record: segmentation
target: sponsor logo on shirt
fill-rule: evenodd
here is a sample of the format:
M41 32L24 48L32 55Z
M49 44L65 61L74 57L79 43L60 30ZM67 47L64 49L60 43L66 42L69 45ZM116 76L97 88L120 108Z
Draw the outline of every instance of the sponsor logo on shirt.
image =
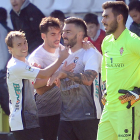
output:
M33 72L35 70L33 68L27 65L26 68L26 70Z
M80 57L76 57L75 56L74 63L78 63L77 62L79 58Z
M123 46L122 48L121 46L120 51L121 57L124 51Z
M110 58L111 63L110 64L108 63L106 64L108 68L109 67L114 67L119 68L120 67L124 67L124 63L113 63L113 58Z
M98 77L97 75L94 81L95 81L95 95L98 99L99 97L99 86Z
M132 135L128 133L128 129L126 129L124 130L125 134L119 134L118 137L130 137ZM126 133L127 133L127 134L126 135Z
M18 110L19 110L19 105L20 101L19 97L21 93L20 86L21 85L13 83L13 87L14 87L17 98L16 104L15 107L15 111Z

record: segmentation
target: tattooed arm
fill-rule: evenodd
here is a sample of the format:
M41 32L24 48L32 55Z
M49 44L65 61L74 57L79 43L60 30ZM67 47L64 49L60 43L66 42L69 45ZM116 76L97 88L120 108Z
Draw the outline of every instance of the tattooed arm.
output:
M97 72L93 70L87 70L83 73L77 73L65 72L67 76L66 77L77 83L85 85L89 85L88 86L92 84L93 81L97 75Z
M86 70L85 72L81 73L74 73L61 70L62 71L60 71L56 73L51 77L49 85L53 84L53 82L57 79L68 78L77 83L90 86L97 75L97 72L93 70Z

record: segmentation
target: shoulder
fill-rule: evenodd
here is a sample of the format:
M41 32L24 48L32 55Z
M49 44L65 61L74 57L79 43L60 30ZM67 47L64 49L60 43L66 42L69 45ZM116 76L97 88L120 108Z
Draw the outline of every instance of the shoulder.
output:
M43 48L41 44L38 48L33 51L29 57L29 58L34 57L42 57L43 53ZM41 54L42 54L42 55L41 56Z
M11 16L12 15L15 13L12 8L10 11Z
M89 48L91 49L85 50L84 57L86 58L95 57L99 57L100 58L102 56L100 52L95 48L96 49L93 48Z
M127 38L128 36L127 41L129 38L129 42L133 41L132 42L139 40L140 40L139 36L138 36L134 33L129 30L127 32Z
M111 40L113 36L112 35L112 34L108 35L104 38L103 42L104 41L105 42L110 40L110 38Z
M30 3L25 9L28 11L26 12L37 14L38 13L42 15L43 16L45 15L41 12L42 11L38 9L34 4Z
M15 59L13 58L11 58L8 63L7 66L7 68L11 71L15 73L22 72L22 70L24 70L26 66L26 63L23 62Z

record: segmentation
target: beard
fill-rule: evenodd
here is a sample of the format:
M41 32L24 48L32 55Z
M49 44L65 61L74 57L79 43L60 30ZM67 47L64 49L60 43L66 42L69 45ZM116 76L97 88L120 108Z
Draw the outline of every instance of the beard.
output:
M118 27L118 23L116 19L110 24L110 28L107 32L106 30L107 35L110 34L114 33L116 31Z
M64 42L64 46L68 46L66 47L70 46L71 49L77 42L77 33L73 38L69 40L70 39L66 38L63 39L68 41L68 43L65 43L65 40Z

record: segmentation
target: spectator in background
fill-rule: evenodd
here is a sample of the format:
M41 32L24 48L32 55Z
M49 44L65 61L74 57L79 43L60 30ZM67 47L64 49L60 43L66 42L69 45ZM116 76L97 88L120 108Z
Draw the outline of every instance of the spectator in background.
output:
M100 26L98 20L98 16L94 14L90 13L89 13L85 15L84 18L85 21L87 25L87 31L88 29L87 33L88 35L88 40L91 41L91 42L97 49L100 53L102 53L101 48L102 41L104 38L106 34L104 33L106 32L101 29L100 30Z
M43 43L43 39L42 41L41 36L39 29L39 25L41 21L41 19L45 17L41 11L34 5L28 0L10 0L12 7L13 8L10 13L11 17L11 19L13 26L14 30L21 30L25 32L27 39L29 48L28 52L30 53L40 45Z
M7 46L5 42L5 38L7 34L11 29L7 26L7 21L6 23L7 17L7 13L6 9L5 9L1 7L0 8L0 16L1 14L0 19L0 51L1 49L0 54L0 104L5 113L8 115L10 114L9 107L9 97L6 81L6 70L7 72L6 66L8 61L10 57L10 54L9 54Z
M133 1L129 3L129 14L133 20L132 24L130 26L130 31L131 31L138 35L139 37L140 35L140 1Z
M50 15L51 17L58 18L60 20L60 24L61 32L62 33L63 28L64 24L65 16L63 12L59 10L54 10ZM64 42L62 36L60 42L60 43L64 45Z

